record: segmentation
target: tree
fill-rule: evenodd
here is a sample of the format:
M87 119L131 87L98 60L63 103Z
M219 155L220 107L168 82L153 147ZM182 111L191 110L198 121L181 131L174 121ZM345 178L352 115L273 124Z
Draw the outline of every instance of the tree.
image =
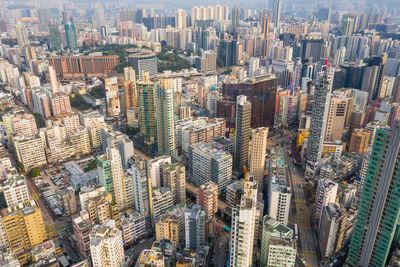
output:
M76 108L82 111L85 110L87 110L91 108L91 105L86 102L80 94L76 94L75 97L70 97L70 102L72 107Z
M42 116L41 114L37 113L33 113L33 117L34 116L37 127L37 128L41 128L45 127L45 121Z
M88 167L85 167L84 171L87 172L92 170L96 168L97 168L97 161L95 160L93 160L89 162L87 166Z
M105 96L105 86L103 84L93 87L90 93L92 96L98 99L103 99Z
M18 170L22 170L23 168L23 164L19 161L16 162L16 167Z
M37 168L35 168L31 170L29 175L31 175L29 176L33 178L39 176L40 172L41 171Z

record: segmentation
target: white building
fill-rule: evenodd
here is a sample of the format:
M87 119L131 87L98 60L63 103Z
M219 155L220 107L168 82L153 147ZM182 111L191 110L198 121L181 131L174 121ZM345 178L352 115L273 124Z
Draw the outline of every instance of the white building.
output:
M171 157L166 155L162 156L149 160L148 164L149 166L149 173L151 178L151 182L153 187L160 187L163 183L163 179L162 168L164 164L171 164Z
M324 207L331 203L336 203L336 199L338 190L338 184L334 182L329 179L319 179L318 182L316 194L314 207L313 216L314 221L318 227L319 228L321 222L322 214Z
M124 260L124 253L122 235L121 231L116 227L114 220L109 220L103 224L105 225L95 225L90 234L90 248L92 260L93 267L112 267L121 266Z
M294 267L295 265L297 248L296 247L296 241L293 237L293 231L289 227L285 225L280 223L274 219L266 215L263 220L262 234L261 255L261 262L260 266L274 266L278 267L279 266Z

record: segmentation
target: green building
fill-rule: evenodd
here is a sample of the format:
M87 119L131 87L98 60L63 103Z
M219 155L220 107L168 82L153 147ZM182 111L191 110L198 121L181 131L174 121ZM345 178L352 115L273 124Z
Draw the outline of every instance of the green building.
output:
M137 100L139 112L139 124L140 132L144 138L145 142L149 144L156 142L157 138L157 127L156 116L155 93L154 85L152 82L144 81L137 81Z
M65 34L67 43L67 47L71 49L74 49L78 47L77 42L77 40L75 28L74 24L70 24L70 23L64 25L65 30Z
M107 155L101 155L103 156L99 156L96 158L97 162L98 169L97 169L99 177L100 183L100 184L104 185L105 189L112 195L114 200L114 194L112 177L111 170L111 165L110 160L105 156Z
M399 152L400 142L400 121L396 120L392 128L378 128L376 132L360 202L348 254L347 262L348 266L360 266L364 267L371 266L386 266L387 259L396 230L396 225L398 221L400 212L400 156Z

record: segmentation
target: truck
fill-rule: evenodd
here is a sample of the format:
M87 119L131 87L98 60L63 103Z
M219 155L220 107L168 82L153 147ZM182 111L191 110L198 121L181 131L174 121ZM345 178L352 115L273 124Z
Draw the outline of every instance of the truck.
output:
M224 232L225 230L228 234L230 232L230 228L226 226L224 226L223 230L224 228Z

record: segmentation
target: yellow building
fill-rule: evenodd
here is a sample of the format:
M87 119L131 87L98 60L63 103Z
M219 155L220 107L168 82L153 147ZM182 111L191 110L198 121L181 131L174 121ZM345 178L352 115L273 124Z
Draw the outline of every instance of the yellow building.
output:
M30 246L34 246L44 242L47 238L42 215L40 208L37 205L33 199L31 201L9 208L4 209L0 211L4 228L11 251L16 255L21 265L25 264L30 258Z
M160 217L159 221L156 224L156 240L158 241L162 239L168 239L176 243L177 247L179 244L179 219L172 215L165 215L161 217Z

